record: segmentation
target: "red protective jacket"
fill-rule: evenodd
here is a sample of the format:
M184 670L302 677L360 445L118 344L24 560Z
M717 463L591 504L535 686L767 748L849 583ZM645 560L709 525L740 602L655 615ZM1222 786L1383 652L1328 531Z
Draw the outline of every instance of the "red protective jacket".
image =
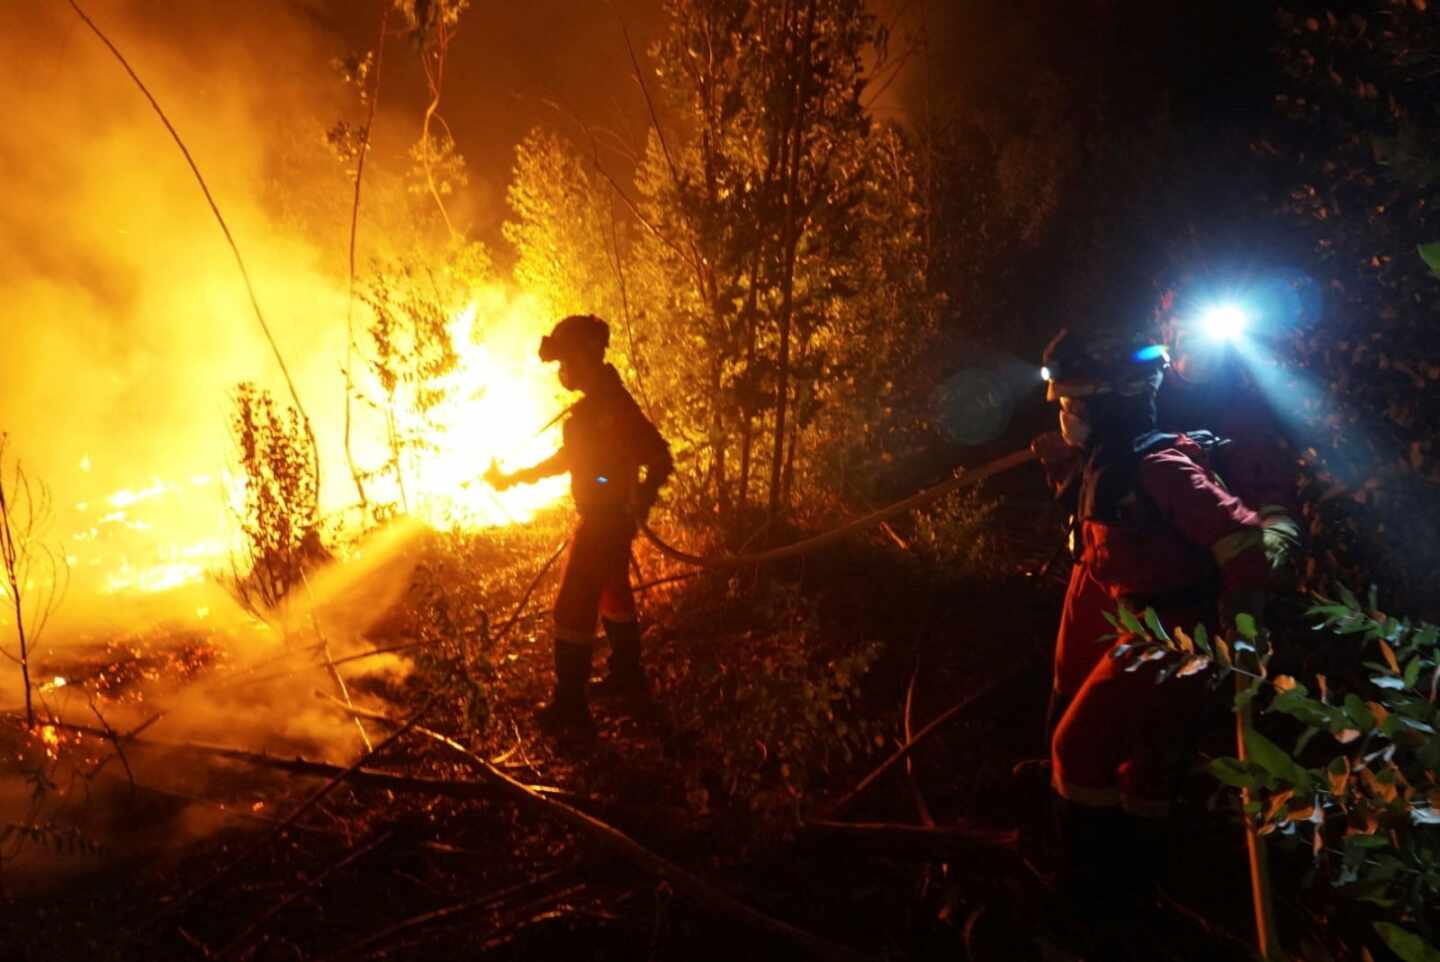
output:
M1077 692L1108 647L1096 640L1112 631L1105 616L1123 602L1137 612L1153 606L1167 629L1179 624L1188 632L1198 620L1214 625L1215 603L1225 591L1262 587L1268 575L1259 514L1226 489L1207 465L1204 450L1188 437L1153 434L1143 441L1135 455L1088 463L1080 482L1076 508L1079 554L1067 592L1056 646L1055 689L1066 697Z
M1282 515L1293 518L1297 516L1296 458L1266 399L1236 377L1212 384L1192 385L1179 378L1166 379L1158 398L1160 422L1168 430L1208 429L1229 442L1221 448L1214 466L1230 490L1263 516Z

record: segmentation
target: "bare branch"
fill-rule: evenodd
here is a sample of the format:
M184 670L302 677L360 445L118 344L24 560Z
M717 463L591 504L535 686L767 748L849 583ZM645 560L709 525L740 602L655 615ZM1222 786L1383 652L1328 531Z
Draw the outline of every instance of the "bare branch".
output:
M360 499L362 510L368 506L363 479L356 466L351 445L352 407L354 384L352 375L354 348L354 310L356 271L356 253L362 179L378 101L386 31L391 7L387 4L381 19L377 43L373 82L369 100L367 117L360 144L354 183L348 250L348 281L346 319L346 338L344 430L343 441L348 465Z

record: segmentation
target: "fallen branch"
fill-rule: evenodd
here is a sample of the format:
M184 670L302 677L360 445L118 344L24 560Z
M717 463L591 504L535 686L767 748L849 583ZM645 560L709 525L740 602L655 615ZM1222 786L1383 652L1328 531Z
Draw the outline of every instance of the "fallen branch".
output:
M933 861L945 861L958 856L972 856L978 853L1014 854L1019 835L1018 830L963 822L951 825L930 827L893 823L857 823L821 820L807 823L801 837L816 843L841 843L889 857Z
M1030 671L1030 658L1021 667L994 680L935 718L917 733L829 808L826 814L830 818L837 816L878 779L895 765L906 758L943 726L984 700L988 696Z
M148 920L126 934L121 944L127 944L137 935L153 924L177 912L199 895L227 877L246 861L279 836L302 815L309 811L361 768L366 761L392 744L409 731L435 707L439 693L450 679L446 678L409 718L396 726L392 734L359 756L351 765L329 778L325 785L310 795L278 825L242 851L233 859L203 881L163 908Z
M345 780L358 787L381 789L410 794L423 794L461 799L494 798L498 789L490 782L460 780L401 774L363 767L352 769L325 762L300 758L287 759L237 748L203 743L132 738L127 740L133 747L158 751L182 751L224 759L301 776L331 778L344 776ZM55 727L107 740L111 737L104 730L89 726L51 720ZM528 786L534 793L572 796L569 792L547 786ZM393 722L393 718L372 714L366 716Z
M569 805L538 793L497 769L453 739L440 733L416 727L415 731L448 747L471 769L497 786L514 801L549 814L593 841L614 851L648 873L667 882L675 891L715 914L771 934L807 951L818 958L851 961L868 958L857 951L831 942L797 927L759 912L696 875L653 852L616 828ZM397 719L388 719L391 726L403 724Z
M564 877L572 873L573 869L562 869L549 872L535 880L404 919L354 942L331 954L321 958L318 962L331 962L383 944L396 936L430 924L470 913L489 909L515 898L528 898L534 893L541 892L558 881L562 885L548 894L572 892L577 886Z
M630 817L641 815L651 821L670 810L651 805L642 810L621 808L611 802L556 787L534 784L525 786L549 799L563 800L570 804L605 813ZM333 696L317 690L314 694L343 712L385 724L394 724L395 720L380 712L348 706ZM484 789L479 794L490 796L501 790L492 781L474 782L461 781L456 784ZM445 735L427 728L417 727L415 732L438 741L449 741ZM518 748L523 756L523 746L517 740L517 746L486 764L498 766ZM444 794L445 780L425 780L437 788L436 794ZM526 760L524 766L533 770L539 770Z
M254 933L272 918L306 893L320 884L330 875L342 869L380 846L393 836L393 832L385 831L363 846L352 850L309 879L301 886L258 916L235 938L218 953L218 958L223 960L246 944Z

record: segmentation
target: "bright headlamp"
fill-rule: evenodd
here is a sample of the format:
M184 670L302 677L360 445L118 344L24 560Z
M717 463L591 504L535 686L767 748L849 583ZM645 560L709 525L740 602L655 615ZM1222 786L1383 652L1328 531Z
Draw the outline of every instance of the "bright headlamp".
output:
M1238 341L1245 335L1250 319L1245 309L1235 303L1221 303L1206 309L1199 318L1199 326L1206 336L1216 342L1226 343Z

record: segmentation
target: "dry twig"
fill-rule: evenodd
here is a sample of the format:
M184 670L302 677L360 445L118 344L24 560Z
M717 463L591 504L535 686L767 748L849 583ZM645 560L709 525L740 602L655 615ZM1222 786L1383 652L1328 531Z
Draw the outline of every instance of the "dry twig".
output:
M1030 671L1030 660L1027 660L1021 667L997 678L938 716L925 726L829 808L826 814L832 819L851 804L854 800L897 763L905 759L917 748L946 724L970 709L990 695Z
M905 773L920 821L926 828L933 828L935 823L919 785L913 768L913 758L907 756L905 760ZM911 674L906 694L903 713L903 732L907 743L913 740L912 713L915 689L919 671L919 662Z
M613 826L560 801L542 795L497 769L452 738L427 729L415 728L417 732L448 747L471 769L503 790L504 794L524 806L549 814L593 841L614 851L648 873L669 883L675 891L716 914L775 936L819 958L853 962L867 957L852 949L836 944L790 924L759 912L699 877L647 848ZM391 726L405 724L396 719L390 719Z
M532 893L541 892L558 882L559 886L541 898L560 896L565 898L580 887L568 880L574 869L563 869L550 872L534 880L428 912L409 917L362 938L323 958L319 962L327 962L375 949L397 936L437 922L475 912L489 910L517 897L528 898Z
M340 870L382 845L392 837L393 832L385 831L364 845L351 851L309 879L299 888L255 918L246 928L218 953L218 958L225 959L246 945L254 934L272 918L306 893L320 884L330 875Z

